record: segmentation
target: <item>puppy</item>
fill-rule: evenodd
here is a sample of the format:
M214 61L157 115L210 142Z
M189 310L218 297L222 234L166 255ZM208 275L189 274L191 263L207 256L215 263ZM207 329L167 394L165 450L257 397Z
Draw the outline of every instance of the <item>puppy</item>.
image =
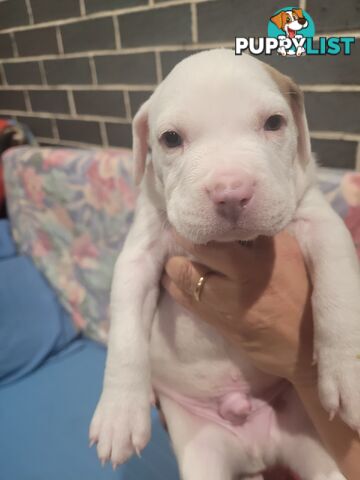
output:
M270 18L270 19L279 29L284 31L287 37L291 39L296 37L297 38L303 37L298 32L304 28L308 27L308 22L304 16L302 9L291 9L293 10L283 11L279 12L278 14ZM299 56L304 53L305 53L305 49L302 47L297 47L296 52L293 50L287 50L283 47L279 47L278 51L282 56L289 55L295 55Z
M288 466L304 480L345 480L324 448L293 388L285 382L257 370L240 351L232 346L209 326L177 304L164 291L159 297L159 282L166 259L179 251L169 231L172 226L184 237L197 244L251 240L261 235L272 236L284 229L291 230L300 244L310 270L313 284L314 354L319 370L319 393L324 406L333 416L337 411L352 428L360 428L360 363L358 359L360 340L360 279L358 263L350 235L340 219L326 202L315 183L315 167L301 92L290 79L250 56L235 56L231 50L220 49L194 54L178 64L136 114L133 124L135 175L141 186L134 223L115 267L111 296L111 326L103 391L90 427L90 440L97 443L98 455L103 462L110 459L115 467L144 448L150 437L150 405L154 390L160 399L183 480L229 480L240 474L242 479L261 480L264 469L279 462Z

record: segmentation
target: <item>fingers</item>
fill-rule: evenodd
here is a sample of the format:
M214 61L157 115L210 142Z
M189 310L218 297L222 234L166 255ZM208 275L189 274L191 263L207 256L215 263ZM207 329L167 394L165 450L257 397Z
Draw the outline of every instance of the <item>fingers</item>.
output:
M185 308L193 312L195 311L197 306L194 298L179 288L171 279L168 275L164 274L161 280L162 286L166 289L169 294L177 303L181 305Z
M197 283L202 275L206 275L210 270L199 264L194 263L184 257L177 256L169 259L165 266L165 270L167 274L180 289L185 293L191 296L194 294Z
M212 242L205 245L194 244L174 232L173 234L177 243L200 262L208 267L213 271L221 273L226 276L233 279L238 279L242 274L242 272L247 272L253 270L256 263L261 261L259 255L261 251L261 256L269 250L269 246L272 244L272 240L263 237L252 244L246 245L235 242L218 243Z
M227 295L230 290L229 285L229 280L223 276L210 271L200 264L194 263L183 257L171 257L168 261L165 267L166 275L163 279L163 285L175 299L177 301L189 308L194 307L195 303L199 303L213 307L219 305L219 296L221 297L222 303L224 303L223 294ZM199 279L205 275L205 282L200 294L200 302L196 301L194 295Z

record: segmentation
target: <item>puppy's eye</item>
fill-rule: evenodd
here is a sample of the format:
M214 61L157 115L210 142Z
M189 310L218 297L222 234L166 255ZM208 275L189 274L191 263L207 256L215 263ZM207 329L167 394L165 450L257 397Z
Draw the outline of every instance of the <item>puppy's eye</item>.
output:
M167 131L163 133L161 137L161 141L169 148L174 148L178 147L182 145L182 139L180 135L177 132L173 131Z
M280 130L284 123L284 119L281 115L277 114L269 117L266 121L264 125L264 130L269 131L275 131Z

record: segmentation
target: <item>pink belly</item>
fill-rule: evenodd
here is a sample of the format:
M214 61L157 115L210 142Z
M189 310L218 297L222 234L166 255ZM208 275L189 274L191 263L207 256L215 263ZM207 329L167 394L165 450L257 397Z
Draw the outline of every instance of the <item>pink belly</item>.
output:
M201 417L219 425L226 429L238 437L246 438L250 441L263 441L267 439L274 424L276 415L273 405L275 400L281 396L289 386L285 382L280 382L271 388L260 398L255 398L243 391L234 389L216 397L210 398L206 400L189 397L178 393L158 383L154 385L155 391L168 397L180 405L191 414Z

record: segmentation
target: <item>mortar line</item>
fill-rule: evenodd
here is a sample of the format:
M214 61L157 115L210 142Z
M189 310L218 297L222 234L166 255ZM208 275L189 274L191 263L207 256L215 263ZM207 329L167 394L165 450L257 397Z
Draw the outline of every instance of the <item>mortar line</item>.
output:
M160 52L155 52L155 61L156 73L157 83L160 83L162 80L162 68L161 61Z
M100 135L102 143L102 146L107 147L108 147L108 140L106 128L105 123L106 122L103 121L99 122L100 130Z
M72 120L87 121L91 122L95 121L98 122L103 121L122 124L129 124L131 123L129 119L125 117L116 117L100 115L92 115L76 114L75 118L70 114L64 114L58 113L54 114L51 112L39 112L15 110L1 109L0 114L11 115L33 116L36 112L36 116L40 118L50 118L53 114L57 119L64 120Z
M116 16L114 16L113 19L114 32L115 38L115 42L116 50L120 50L121 48L121 42L120 29L118 20Z
M198 30L197 11L197 7L196 3L191 3L191 28L192 38L192 42L196 44L198 43Z
M64 48L62 38L61 30L59 26L57 26L56 29L56 34L57 42L59 53L60 55L64 55Z
M53 20L36 24L36 28L45 28L50 26L63 25L106 17L110 17L114 15L127 15L125 14L147 11L157 10L174 6L184 5L188 5L193 2L198 3L204 3L209 0L169 0L159 3L154 3L154 5L147 4L138 6L122 8L92 13L87 15L64 19ZM8 28L1 31L4 33L8 33L12 31L18 31L29 30L33 28L33 25L23 25L21 26Z
M97 86L98 82L96 68L95 64L94 57L89 57L89 61L91 74L92 82L93 85Z
M57 125L56 118L51 118L51 120L53 136L55 140L59 141L60 137L59 136L58 126Z
M124 103L125 107L126 117L130 122L132 118L132 116L131 105L129 92L130 91L126 90L124 91L123 92Z
M14 32L11 32L10 34L12 46L13 51L14 55L15 58L19 57L19 53L16 41Z
M174 51L192 51L192 50L217 48L221 47L228 48L234 48L234 41L230 42L205 43L194 45L195 44L177 45L164 45L144 47L134 47L122 48L119 50L112 49L104 50L92 50L84 52L78 52L64 53L63 55L55 54L51 54L32 56L27 56L28 61L69 59L76 58L93 57L107 55L128 55L144 53L148 53ZM16 63L18 61L23 61L18 59L13 58L7 60L12 63Z
M80 9L80 15L82 16L86 16L86 9L85 0L81 0L79 1Z
M156 87L156 85L140 84L107 84L102 85L84 84L86 85L79 84L73 85L75 84L45 85L32 84L26 85L8 85L5 90L24 90L24 88L32 89L49 90L65 90L69 89L78 90L100 90L104 91L109 90L116 90L143 91L147 91L152 92ZM0 90L2 89L0 85Z
M67 90L68 103L69 103L70 110L70 114L75 117L77 114L76 106L74 98L73 91L71 90Z
M34 18L32 9L31 5L30 0L25 0L26 8L28 13L30 24L33 25L34 23Z
M339 140L356 142L360 141L360 133L352 133L337 131L311 131L310 134L311 138L317 139L332 140Z
M355 170L360 172L360 141L359 141L357 146L356 155L356 161Z
M35 85L31 84L27 85L7 85L6 89L17 90L22 90L25 88L35 88L43 90L51 89L54 90L72 89L77 90L81 89L84 90L127 90L132 91L147 90L151 91L155 89L157 85L139 84L108 84L100 85L84 84L86 85L78 84L75 85L71 84L48 85L46 81L44 85ZM300 88L305 92L316 92L321 93L340 92L360 92L360 85L350 84L352 85L326 84L316 84L312 85L306 84L299 84ZM44 68L43 61L39 61L40 69L45 80L46 79L46 73ZM7 60L2 63L8 63ZM24 60L25 63L28 60Z
M80 142L65 140L61 139L61 138L57 139L37 136L36 138L39 143L46 143L53 144L57 146L59 143L65 146L92 149L97 149L102 147L99 145L86 143L84 142Z
M4 67L3 62L0 62L0 69L1 77L3 81L3 83L6 87L7 85L7 80ZM0 90L1 92L1 88Z
M40 73L42 84L42 86L44 86L48 87L47 82L46 72L45 69L43 61L39 61L38 63L39 65ZM44 89L42 90L48 90L46 89L48 88Z
M26 111L32 113L33 113L32 108L29 92L30 91L26 90L24 92L25 103L26 107Z

